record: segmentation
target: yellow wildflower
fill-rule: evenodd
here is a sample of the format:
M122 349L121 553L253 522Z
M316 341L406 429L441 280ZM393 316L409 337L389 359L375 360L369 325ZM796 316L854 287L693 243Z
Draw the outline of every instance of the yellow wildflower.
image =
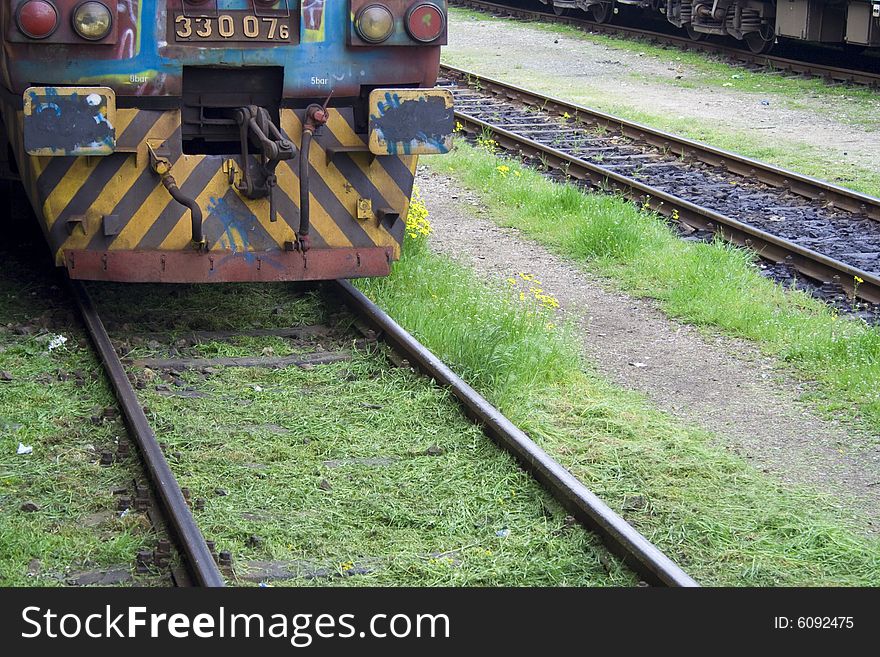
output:
M427 237L433 232L433 227L428 219L429 213L426 205L421 197L419 187L414 184L412 197L406 221L406 233L410 238Z

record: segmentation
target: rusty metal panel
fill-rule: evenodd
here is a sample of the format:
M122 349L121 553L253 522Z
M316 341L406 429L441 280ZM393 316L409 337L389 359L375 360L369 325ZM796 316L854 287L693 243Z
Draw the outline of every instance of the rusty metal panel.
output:
M29 87L23 95L24 105L23 134L25 150L31 155L46 156L96 156L113 154L116 144L116 113L115 94L112 89L105 87Z
M454 129L453 97L451 91L438 89L375 89L370 93L369 143L370 151L377 155L414 155L447 153L451 148Z
M244 253L206 253L193 250L169 251L99 251L73 250L65 252L65 264L71 278L85 280L168 283L271 282L385 276L389 274L394 250L389 247L372 247L363 249L347 248L312 249L305 254L280 250Z

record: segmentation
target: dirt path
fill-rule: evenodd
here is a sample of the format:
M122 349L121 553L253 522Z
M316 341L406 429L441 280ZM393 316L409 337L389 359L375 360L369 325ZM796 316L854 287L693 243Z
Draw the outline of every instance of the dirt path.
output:
M460 260L486 278L501 282L521 271L539 275L543 288L559 298L561 314L583 329L583 349L598 371L617 384L644 394L659 407L689 425L697 425L717 435L721 445L787 482L811 485L838 500L840 505L865 516L868 533L880 532L880 448L861 437L847 434L846 428L814 416L806 405L797 401L799 384L773 359L764 357L749 343L722 337L704 337L696 329L669 320L651 303L607 290L608 286L511 228L501 228L488 219L475 196L447 177L420 166L419 183L438 236L456 234L456 240L432 239L432 249Z
M624 107L639 112L676 119L694 119L700 124L710 124L731 133L741 132L770 144L781 141L818 148L832 154L842 166L853 165L876 171L880 137L880 95L873 101L847 100L845 88L839 96L804 92L787 95L742 91L700 84L702 73L690 65L677 61L677 51L671 49L667 59L591 42L583 38L559 35L522 23L502 19L477 20L455 13L450 21L449 44L443 51L443 60L450 64L474 69L480 73L613 113ZM855 126L847 119L857 117L862 128ZM682 86L692 81L693 87Z

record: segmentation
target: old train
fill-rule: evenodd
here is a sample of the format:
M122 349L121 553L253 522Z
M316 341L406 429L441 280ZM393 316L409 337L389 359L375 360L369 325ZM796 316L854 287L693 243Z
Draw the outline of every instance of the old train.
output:
M617 9L623 7L638 8L664 16L669 23L685 30L692 39L697 40L709 35L729 36L742 41L754 52L768 52L778 38L845 45L858 49L880 47L880 0L539 0L559 14L569 10L584 10L597 22L609 22Z
M0 7L3 46L0 56L0 177L21 181L57 263L76 279L145 282L205 282L306 280L385 275L400 252L418 155L446 153L454 126L451 93L434 88L447 31L447 0L5 0Z

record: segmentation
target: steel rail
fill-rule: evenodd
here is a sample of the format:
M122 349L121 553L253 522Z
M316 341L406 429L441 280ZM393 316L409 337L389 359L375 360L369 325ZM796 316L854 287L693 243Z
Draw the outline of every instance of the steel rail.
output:
M880 199L825 181L769 164L719 148L605 113L591 108L537 92L463 69L443 64L440 73L451 74L460 79L468 86L478 82L480 92L488 91L507 100L522 103L562 117L566 115L582 123L599 125L620 132L623 136L650 144L685 158L693 158L713 166L724 166L729 172L773 186L785 188L795 194L880 221Z
M648 583L679 587L692 587L700 585L549 455L483 397L348 281L338 279L337 284L341 297L354 312L374 327L386 342L413 365L453 393L463 406L470 417L482 425L485 432L519 461L565 507L581 522L599 535L610 550L619 556Z
M687 37L677 36L644 29L607 23L598 23L587 19L556 15L552 13L515 7L479 0L450 0L450 5L473 8L481 11L502 12L514 17L532 20L538 19L551 21L581 29L604 34L629 36L633 38L654 41L674 46L685 51L694 50L722 55L739 63L750 64L805 75L822 78L826 80L876 87L880 86L880 74L797 60L766 54L760 54L706 40L696 41Z
M646 184L467 114L457 108L455 115L465 130L475 133L489 131L504 148L538 158L569 176L595 186L609 188L643 204L668 217L677 211L677 219L697 228L717 232L726 240L751 248L770 260L789 263L805 275L824 281L832 281L867 301L880 304L880 277L767 232L685 200ZM860 214L880 221L880 199L856 192L715 148L593 110L475 74L471 72L444 65L442 70L468 81L479 83L480 87L511 100L539 107L559 115L567 112L578 120L613 127L626 136L669 149L684 157L692 157L768 184Z
M82 281L68 279L76 303L91 340L102 362L128 426L138 446L171 529L175 535L187 569L194 583L207 587L223 587L225 582L204 539L193 517L179 485L171 470L154 433L139 402L97 311Z

